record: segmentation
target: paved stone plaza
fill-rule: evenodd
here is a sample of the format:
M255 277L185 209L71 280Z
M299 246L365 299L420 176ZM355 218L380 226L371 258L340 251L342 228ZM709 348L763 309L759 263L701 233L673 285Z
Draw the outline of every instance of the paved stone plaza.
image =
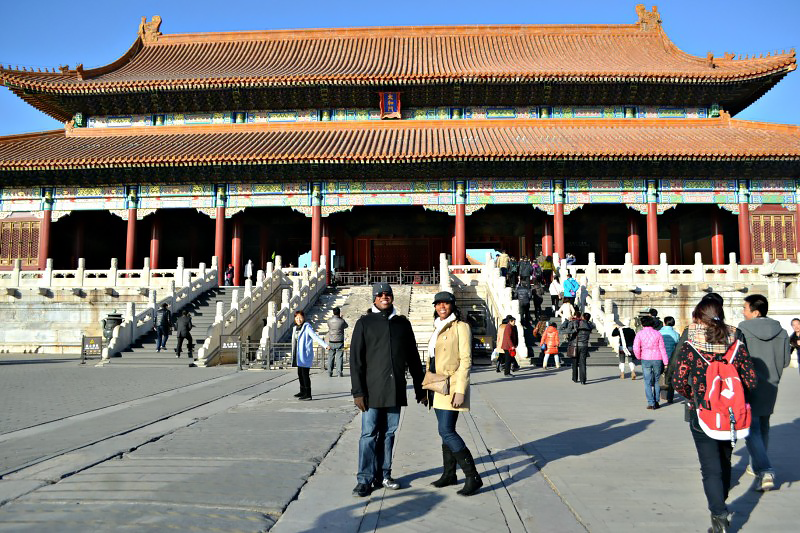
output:
M456 495L457 486L438 490L429 486L442 465L434 415L416 404L404 411L395 448L395 476L404 486L399 492L379 490L366 500L352 497L360 419L349 395L349 380L312 374L314 402L295 401L296 377L292 371L240 372L226 369L80 367L71 360L35 361L29 356L1 356L0 361L0 399L5 407L0 420L0 531L266 531L560 531L707 531L708 520L696 456L679 404L647 412L641 381L619 381L615 368L591 367L588 386L573 385L567 368L557 372L528 368L509 380L484 367L473 374L472 411L458 422L458 429L473 451L486 483L480 493L467 499ZM735 531L794 531L793 508L800 496L797 445L800 440L800 381L796 369L788 369L782 383L770 443L780 489L763 495L750 489L743 442L734 450L734 488L729 499Z

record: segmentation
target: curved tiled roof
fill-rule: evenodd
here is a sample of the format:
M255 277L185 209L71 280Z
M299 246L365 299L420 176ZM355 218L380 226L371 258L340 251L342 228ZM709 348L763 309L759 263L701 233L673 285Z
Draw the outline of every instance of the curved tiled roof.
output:
M256 124L181 127L175 126L113 130L78 129L12 136L0 139L0 171L51 170L63 169L244 164L433 162L440 161L511 161L577 159L621 160L730 160L759 159L800 160L800 127L733 120L726 115L721 118L673 121L632 119L600 120L517 120L501 122L431 121L389 121L364 123Z
M390 85L429 83L487 83L551 81L647 81L677 83L724 82L754 79L796 69L795 51L750 59L734 59L732 54L720 58L692 56L679 50L664 33L657 11L649 12L640 7L638 23L627 25L543 25L392 27L162 35L158 30L159 18L153 27L140 29L140 36L128 52L113 64L92 70L75 69L52 74L0 69L0 80L13 87L46 92L69 93L126 92L148 90L172 90L336 84L361 85L369 84Z

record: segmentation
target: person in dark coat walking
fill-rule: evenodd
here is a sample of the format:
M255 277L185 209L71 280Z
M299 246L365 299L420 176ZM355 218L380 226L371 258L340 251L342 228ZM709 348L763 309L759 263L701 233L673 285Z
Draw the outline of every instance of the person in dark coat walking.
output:
M156 313L154 319L154 329L157 335L157 347L156 351L158 352L166 348L166 344L172 327L172 316L168 303L163 303L160 308Z
M188 359L193 360L193 349L194 345L192 336L190 332L193 326L191 316L188 310L183 310L175 322L175 327L178 337L176 350L176 357L180 358L184 340L187 340Z
M767 317L768 307L767 298L759 294L753 294L744 298L743 313L746 319L738 325L746 341L758 380L758 386L748 394L748 398L751 408L751 420L750 431L745 440L750 458L750 469L757 477L756 490L767 491L774 488L774 472L767 453L770 426L769 421L777 399L778 387L783 371L791 361L788 335L778 321Z
M521 279L519 284L516 288L516 295L518 302L520 318L523 327L529 327L531 322L530 313L531 290L528 284L524 279Z
M520 260L518 264L518 268L519 278L520 282L525 282L530 283L533 271L532 264L525 255Z
M576 359L573 363L572 368L572 381L576 383L580 380L585 386L587 377L586 372L586 360L588 356L590 335L595 326L591 319L590 313L583 313L580 319L569 321L568 333L575 335L576 348Z
M534 282L531 289L531 295L534 306L534 311L535 317L537 321L541 320L542 316L542 304L544 300L545 293L545 289L538 277Z
M393 305L393 292L389 283L375 283L372 289L373 307L356 322L351 340L350 350L351 390L355 404L362 413L357 482L352 494L363 498L370 494L373 484L394 490L401 487L391 476L393 445L402 407L407 405L405 372L407 368L412 378L417 402L427 406L427 394L422 388L424 373L411 324L407 318L398 314Z

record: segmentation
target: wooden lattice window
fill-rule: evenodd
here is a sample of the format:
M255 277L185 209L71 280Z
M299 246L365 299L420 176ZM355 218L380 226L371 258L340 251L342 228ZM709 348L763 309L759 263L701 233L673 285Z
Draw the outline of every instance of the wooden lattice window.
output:
M769 252L772 260L779 259L787 259L792 260L796 259L795 213L765 214L752 213L751 218L751 228L754 257L755 262L762 262L764 252Z
M36 266L38 262L38 256L40 221L5 221L0 223L0 266L13 266L14 259L21 259L22 266Z

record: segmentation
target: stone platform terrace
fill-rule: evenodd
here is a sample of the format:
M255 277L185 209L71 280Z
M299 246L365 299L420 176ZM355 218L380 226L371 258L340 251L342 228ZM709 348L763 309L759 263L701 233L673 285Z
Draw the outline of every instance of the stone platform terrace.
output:
M312 374L313 402L295 401L296 376L288 371L235 372L230 369L80 367L68 358L37 359L0 356L0 399L10 413L0 417L0 531L275 531L279 532L444 531L543 532L706 531L708 523L697 460L679 404L647 412L641 381L619 380L613 368L589 368L589 385L573 385L567 368L557 372L525 368L513 378L503 378L488 368L473 373L472 410L457 426L474 454L486 484L480 493L467 499L456 495L457 486L438 490L428 485L440 472L440 448L433 414L416 404L404 410L395 449L394 475L403 485L402 491L377 491L364 500L351 497L355 476L359 418L349 395L349 380ZM740 443L734 453L734 487L729 501L736 531L793 531L796 519L793 510L800 495L800 464L798 460L800 381L796 369L786 369L770 436L779 489L763 495L750 490L751 479L744 474L746 452Z

